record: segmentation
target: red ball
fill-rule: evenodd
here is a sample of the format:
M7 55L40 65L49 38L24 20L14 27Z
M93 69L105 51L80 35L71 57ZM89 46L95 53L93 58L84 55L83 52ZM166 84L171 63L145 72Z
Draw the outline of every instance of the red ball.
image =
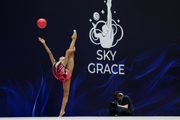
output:
M41 29L45 28L47 25L47 21L43 18L39 18L37 21L37 26Z

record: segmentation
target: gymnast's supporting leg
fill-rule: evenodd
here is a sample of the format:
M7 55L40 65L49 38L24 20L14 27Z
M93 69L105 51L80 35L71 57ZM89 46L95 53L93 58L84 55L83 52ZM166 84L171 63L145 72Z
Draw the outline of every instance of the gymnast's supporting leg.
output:
M68 101L69 93L70 88L71 78L67 80L68 81L63 82L63 87L64 91L62 103L60 114L59 116L62 117L65 113L65 108Z

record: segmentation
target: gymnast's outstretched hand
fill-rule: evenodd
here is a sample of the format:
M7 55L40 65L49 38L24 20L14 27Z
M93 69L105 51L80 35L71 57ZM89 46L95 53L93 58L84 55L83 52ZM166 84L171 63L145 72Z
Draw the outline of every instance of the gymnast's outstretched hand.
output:
M38 36L39 41L43 44L45 43L45 40L43 38L39 37Z

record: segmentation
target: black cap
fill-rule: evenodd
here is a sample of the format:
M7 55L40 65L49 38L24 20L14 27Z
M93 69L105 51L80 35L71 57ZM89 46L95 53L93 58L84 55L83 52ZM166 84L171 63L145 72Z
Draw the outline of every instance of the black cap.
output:
M123 96L123 93L120 91L115 91L113 95L114 99L115 98L118 96Z

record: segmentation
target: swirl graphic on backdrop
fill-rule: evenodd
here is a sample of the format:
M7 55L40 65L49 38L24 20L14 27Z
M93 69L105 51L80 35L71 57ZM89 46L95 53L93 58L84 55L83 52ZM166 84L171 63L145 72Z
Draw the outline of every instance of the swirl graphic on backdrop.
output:
M107 0L106 4L107 8L107 21L101 20L100 19L101 16L100 15L98 12L94 12L93 16L93 20L97 22L93 24L92 19L89 20L93 26L90 30L89 35L89 37L92 43L96 45L100 45L104 48L110 48L116 46L118 42L122 39L124 34L123 29L118 23L121 21L119 20L118 19L116 23L116 21L112 19L112 14L111 9L112 3L111 5L112 0ZM104 14L104 10L102 10L101 13ZM115 37L116 39L116 40L114 39ZM115 11L114 13L116 13Z
M96 21L98 21L100 18L100 14L97 12L96 11L93 15L93 19Z

